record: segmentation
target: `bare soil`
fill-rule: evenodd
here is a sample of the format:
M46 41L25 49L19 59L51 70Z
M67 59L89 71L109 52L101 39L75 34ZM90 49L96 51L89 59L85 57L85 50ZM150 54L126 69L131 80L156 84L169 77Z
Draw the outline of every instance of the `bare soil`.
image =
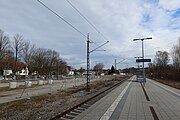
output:
M180 90L180 79L179 81L177 80L165 80L155 79L155 81L162 83L175 88Z

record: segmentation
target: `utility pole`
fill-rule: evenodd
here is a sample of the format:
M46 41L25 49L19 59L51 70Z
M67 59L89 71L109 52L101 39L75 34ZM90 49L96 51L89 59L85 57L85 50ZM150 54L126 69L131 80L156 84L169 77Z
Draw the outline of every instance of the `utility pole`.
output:
M116 66L117 62L116 64L116 58L115 61L115 81L116 79Z
M119 64L125 60L126 59L124 59L119 62L117 62L116 58L115 60L115 70L116 72L116 68L117 64ZM116 79L116 73L115 75L115 81Z
M90 55L89 48L89 43L90 45L89 36L89 32L87 35L87 78L86 87L86 91L90 91L90 86L89 85L90 81L89 72L90 64L90 60L89 55L90 57L89 53Z
M115 71L116 69L116 58L115 60Z
M91 43L93 42L90 42L89 37L89 32L87 35L87 76L86 80L87 78L86 87L86 91L90 91L90 78L89 74L90 64L90 53L94 52L95 51L109 42L110 41L107 41L101 45L94 49L90 51L90 43Z
M57 62L57 80L59 80L59 59Z

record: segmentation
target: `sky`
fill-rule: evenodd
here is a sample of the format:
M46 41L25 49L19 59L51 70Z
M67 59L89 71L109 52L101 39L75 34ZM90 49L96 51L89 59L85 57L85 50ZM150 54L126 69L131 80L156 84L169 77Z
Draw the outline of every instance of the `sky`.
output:
M116 67L120 69L128 67L136 67L135 58L141 56L141 41L133 41L134 38L141 38L152 37L152 40L148 40L144 41L145 58L150 59L153 61L156 51L160 50L170 52L174 44L176 44L180 36L180 0L67 0L39 0L42 2L54 11L60 16L67 21L86 36L83 36L62 20L53 14L36 0L0 0L0 29L4 31L12 39L15 34L19 34L23 36L25 40L29 41L33 44L40 48L52 49L59 52L61 58L67 62L68 64L77 69L81 67L86 68L86 46L87 40L86 35L89 33L90 39L93 43L90 44L90 50L93 50L107 41L110 42L90 54L91 68L98 63L104 63L105 68L110 68L114 64L115 58L119 63ZM67 2L69 1L91 24L90 24Z

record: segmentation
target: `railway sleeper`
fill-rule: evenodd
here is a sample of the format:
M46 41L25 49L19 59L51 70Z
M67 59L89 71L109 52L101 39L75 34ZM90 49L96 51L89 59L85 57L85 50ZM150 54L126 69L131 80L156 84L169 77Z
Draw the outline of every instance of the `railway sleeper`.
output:
M72 115L76 116L80 114L78 113L76 113L71 111L69 114Z
M84 103L83 106L87 106L90 107L92 105L90 104Z
M71 118L74 118L76 116L74 115L73 115L69 113L64 116L67 116Z
M122 80L120 83L118 83L115 85L111 87L106 90L101 92L102 93L99 93L88 100L87 100L80 104L75 106L75 107L70 109L63 113L62 112L62 116L64 113L64 116L62 117L59 116L61 120L70 120L74 118L78 115L84 111L96 102L98 98L97 99L96 97L104 93L105 92L110 90L110 92L112 88L116 88L116 86L117 86L123 82ZM95 97L96 99L94 100L91 99L94 99ZM53 119L50 120L54 120L54 117ZM58 119L58 116L57 117ZM55 118L56 119L56 116Z
M73 112L78 113L78 114L84 112L76 109L75 110L74 108Z
M62 117L61 116L60 120L72 120L67 118Z
M80 107L86 109L90 107L90 105L83 105Z
M64 116L63 117L63 118L72 119L75 117L76 116L74 116L67 114Z
M78 107L77 110L84 111L85 109L86 108Z

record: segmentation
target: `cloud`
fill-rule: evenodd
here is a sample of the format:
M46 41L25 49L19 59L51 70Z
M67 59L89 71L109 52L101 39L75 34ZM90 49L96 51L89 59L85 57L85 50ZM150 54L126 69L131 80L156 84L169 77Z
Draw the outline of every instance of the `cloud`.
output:
M111 42L102 47L107 51L105 52L95 52L91 54L91 61L104 62L106 67L109 68L113 64L115 58L125 58L129 59L129 66L134 66L134 57L141 55L141 42L133 42L133 38L151 37L154 39L144 42L145 48L145 55L153 59L155 52L160 49L169 51L180 35L180 17L179 13L180 0L137 0L132 2L132 0L92 0L88 1L80 0L76 1L70 0L87 19L92 22L107 39L106 39L100 34L79 15L65 0L55 0L51 1L47 0L40 0L42 1L84 34L90 33L90 39L100 45L108 40ZM31 1L18 0L14 1L10 0L0 1L0 29L1 29L13 36L15 33L19 33L27 39L36 44L36 46L50 49L57 50L60 54L68 63L77 67L86 67L85 64L76 64L87 60L86 59L86 38L73 29L68 25L50 12L35 0ZM91 44L89 49L93 49L98 46ZM119 65L119 68L127 66Z
M178 0L159 0L159 6L165 9L170 11L173 10L179 9L180 3L180 1Z

